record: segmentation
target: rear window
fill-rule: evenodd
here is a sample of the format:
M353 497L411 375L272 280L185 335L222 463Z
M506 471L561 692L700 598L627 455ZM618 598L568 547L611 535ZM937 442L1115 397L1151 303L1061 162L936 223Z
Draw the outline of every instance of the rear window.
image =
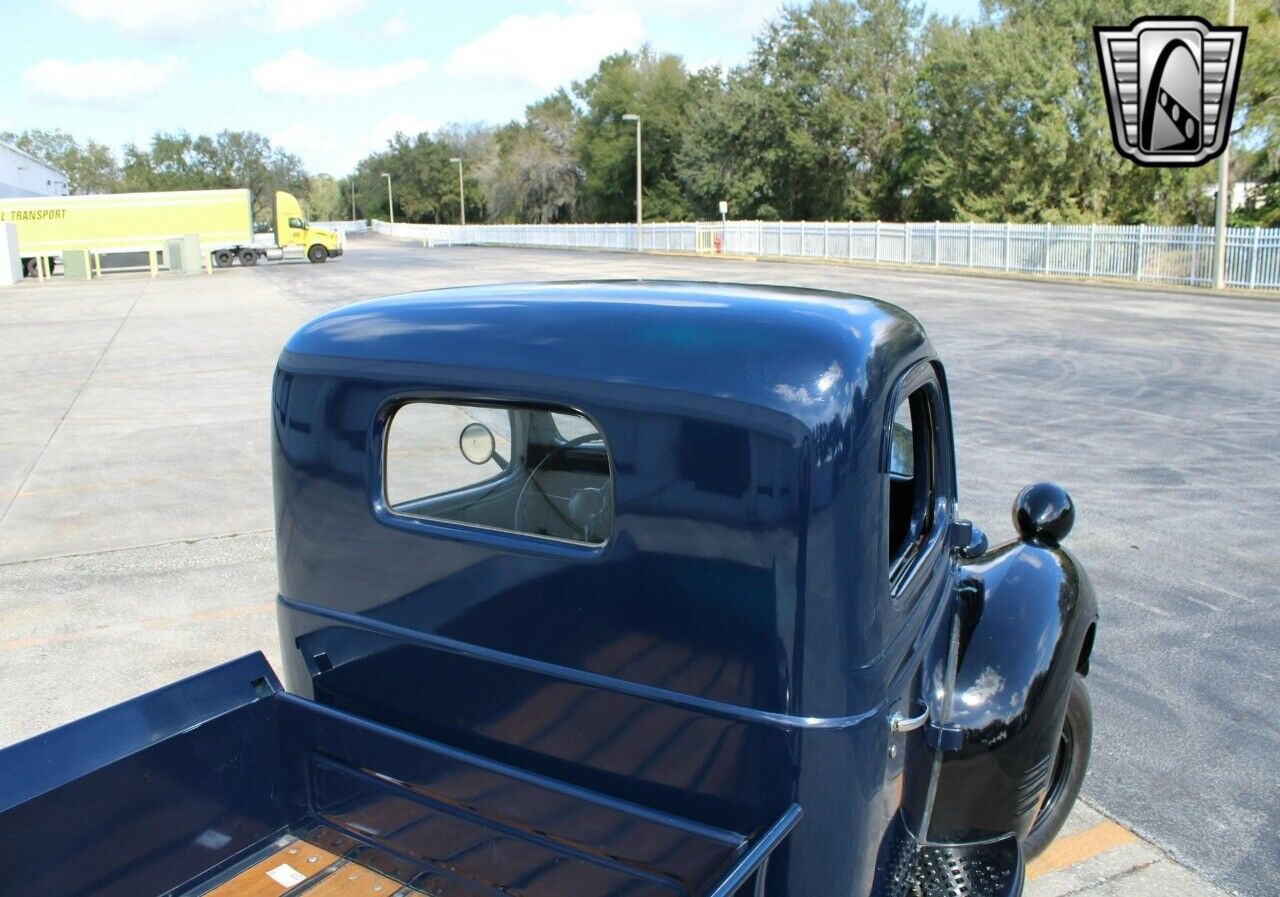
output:
M384 498L392 514L513 532L592 545L606 542L613 526L612 466L604 437L588 417L567 409L420 401L398 407L388 426L384 461Z

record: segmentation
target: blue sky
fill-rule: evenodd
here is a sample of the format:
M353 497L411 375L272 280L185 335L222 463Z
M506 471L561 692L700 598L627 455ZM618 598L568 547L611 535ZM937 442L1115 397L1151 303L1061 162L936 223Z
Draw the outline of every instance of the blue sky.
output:
M341 175L399 130L412 133L460 121L505 122L557 86L588 74L604 54L646 43L680 55L694 68L710 61L733 65L746 59L754 33L781 5L773 0L565 0L533 6L511 2L427 3L397 0L249 0L197 3L192 0L0 0L0 16L10 37L0 63L6 101L0 108L0 129L57 128L119 148L129 141L145 143L156 129L209 133L224 129L255 129L303 158L309 169ZM980 0L928 0L926 9L944 15L976 16Z

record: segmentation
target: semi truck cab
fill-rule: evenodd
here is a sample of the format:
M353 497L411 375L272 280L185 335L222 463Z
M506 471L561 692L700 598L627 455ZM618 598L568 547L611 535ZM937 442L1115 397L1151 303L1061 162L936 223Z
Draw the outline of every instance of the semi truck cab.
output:
M585 282L455 288L354 304L308 322L282 350L270 402L283 680L254 654L0 751L0 871L42 897L356 897L816 897L1017 897L1027 856L1046 843L1071 807L1088 754L1087 675L1098 609L1087 575L1064 543L1075 514L1066 491L1044 482L1014 499L1014 536L995 549L958 511L946 373L918 321L888 303L820 291L678 282Z
M343 254L344 249L341 235L334 231L312 227L306 220L298 201L292 194L278 190L275 194L275 236L279 248L300 247L309 261L319 263Z

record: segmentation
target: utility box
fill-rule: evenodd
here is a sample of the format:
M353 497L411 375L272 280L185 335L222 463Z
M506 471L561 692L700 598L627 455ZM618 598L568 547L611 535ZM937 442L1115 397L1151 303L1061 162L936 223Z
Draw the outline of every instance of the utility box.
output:
M171 273L182 273L182 250L183 246L180 238L167 239L163 252L164 262Z
M183 273L190 274L201 274L204 269L204 259L201 251L200 238L198 234L186 234L182 239L182 251Z
M72 250L63 252L62 263L64 276L69 279L91 279L92 273L90 253L84 250Z
M164 253L167 266L172 273L176 273L189 275L202 273L202 262L199 236L195 234L189 234L179 238L167 239Z
M19 254L16 224L10 222L0 224L0 286L14 285L21 281L22 277L21 259Z

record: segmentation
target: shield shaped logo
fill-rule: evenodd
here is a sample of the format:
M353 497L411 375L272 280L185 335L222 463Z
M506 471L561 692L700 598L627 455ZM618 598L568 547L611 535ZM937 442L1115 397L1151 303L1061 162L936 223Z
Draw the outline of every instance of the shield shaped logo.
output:
M1213 27L1204 19L1152 16L1136 19L1127 27L1095 27L1095 41L1108 104L1113 141L1121 155L1141 165L1171 167L1198 166L1220 155L1227 142L1247 29L1243 27Z

